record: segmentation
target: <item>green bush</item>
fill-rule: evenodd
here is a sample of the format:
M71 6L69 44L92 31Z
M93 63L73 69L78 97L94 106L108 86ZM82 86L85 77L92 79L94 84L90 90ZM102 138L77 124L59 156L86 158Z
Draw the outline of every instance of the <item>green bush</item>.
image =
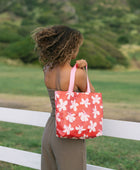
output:
M7 27L3 28L0 28L0 42L7 43L9 43L17 41L21 39L21 36L16 33L16 32L11 29L13 28L10 29Z
M30 31L28 27L26 26L20 26L17 31L19 35L23 36L24 37L28 35L29 35Z
M27 17L28 16L27 11L23 8L22 4L17 2L18 3L16 3L10 7L10 10L18 16L23 17Z
M109 56L105 56L104 54L109 55L103 50L99 50L99 47L92 42L88 40L85 40L84 44L83 45L80 49L79 54L76 59L82 59L80 58L86 59L89 68L95 68L108 69L113 67L113 65L109 59L107 58L111 58ZM72 62L72 66L75 61L74 59Z
M126 35L123 35L119 36L117 41L121 44L125 44L129 43L129 37Z
M128 0L128 2L131 8L134 9L140 9L140 1L138 0Z
M53 12L48 10L49 11L40 14L37 18L37 22L38 22L43 25L48 25L55 24L59 23L60 19L60 17L56 17L56 16Z
M9 58L14 59L20 59L25 63L31 63L35 61L36 59L37 61L37 57L34 53L33 48L34 50L34 45L30 37L26 37L21 40L17 42L11 44L10 43L8 47L3 50L1 55L2 55Z
M119 64L121 64L127 66L128 64L128 62L124 55L113 45L105 40L100 38L101 37L99 37L95 35L93 40L95 44L99 46L99 47L103 49L110 55L107 56L110 56L116 60L112 60L114 62L111 64L115 64L115 62ZM111 57L110 60L111 61Z
M33 25L36 24L34 20L27 18L26 18L22 20L21 26L31 26L33 23Z

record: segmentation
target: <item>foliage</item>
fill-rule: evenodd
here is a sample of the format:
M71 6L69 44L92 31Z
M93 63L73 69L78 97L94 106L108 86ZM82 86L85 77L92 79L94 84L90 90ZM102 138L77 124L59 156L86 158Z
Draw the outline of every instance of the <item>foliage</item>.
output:
M140 1L136 0L128 0L128 2L132 8L133 9L140 9Z
M34 62L37 58L33 53L33 49L34 45L31 39L32 38L26 37L25 38L21 38L23 39L19 41L8 45L7 48L4 49L1 55L4 56L14 59L20 58L24 63L30 63Z
M30 48L24 47L28 54L31 54L25 59L25 51L18 47L18 43L22 45L23 38L30 37L30 33L34 28L42 26L46 26L50 25L59 24L67 25L82 31L85 40L84 44L81 48L79 53L78 58L86 58L89 63L89 68L101 68L108 69L113 67L118 64L128 66L129 64L126 57L119 51L120 45L127 44L140 44L139 25L140 23L138 10L139 2L135 0L125 0L121 1L109 0L103 0L99 1L93 0L89 0L88 2L81 0L69 0L65 1L61 0L60 1L52 0L54 1L48 0L30 0L32 1L24 0L20 2L15 1L3 0L0 3L2 8L0 8L2 12L6 11L9 12L9 18L1 24L4 28L0 28L0 38L1 48L0 54L6 57L15 58L19 58L26 63L35 61L37 62L38 58L33 50L33 45L30 45ZM20 21L21 25L17 27L15 23L16 19ZM16 44L18 48L18 52L14 52ZM17 57L18 54L23 57ZM8 26L8 31L6 28ZM15 24L15 28L13 27Z
M11 43L17 41L21 39L21 36L16 33L18 32L13 31L13 29L12 28L4 27L5 28L0 28L0 42L3 43Z

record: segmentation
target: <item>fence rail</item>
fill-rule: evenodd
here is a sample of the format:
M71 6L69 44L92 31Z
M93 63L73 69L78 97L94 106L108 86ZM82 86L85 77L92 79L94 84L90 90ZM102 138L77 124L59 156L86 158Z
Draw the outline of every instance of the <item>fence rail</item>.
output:
M47 112L33 111L15 109L0 107L0 121L15 123L29 125L41 127L45 127L47 121L50 115L51 114ZM103 135L106 136L121 138L135 140L140 140L140 123L133 122L127 121L123 121L107 119L103 119ZM2 146L0 146L0 161L3 161L16 164L19 165L36 169L40 169L41 157L41 155L36 153L10 148ZM87 164L87 170L112 170L107 168L106 168Z

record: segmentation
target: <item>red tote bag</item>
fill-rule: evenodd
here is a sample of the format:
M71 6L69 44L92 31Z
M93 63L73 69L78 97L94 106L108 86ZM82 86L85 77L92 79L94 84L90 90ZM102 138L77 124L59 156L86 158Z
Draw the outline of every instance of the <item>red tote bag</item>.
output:
M85 92L73 92L75 76L76 68L76 64L75 64L71 71L70 78L70 82L68 91L55 91L55 118L56 132L56 136L60 138L84 139L92 138L103 135L102 134L103 115L102 94L100 93L92 93L90 90L89 80L87 75L87 91ZM87 68L86 66L86 70L87 72Z

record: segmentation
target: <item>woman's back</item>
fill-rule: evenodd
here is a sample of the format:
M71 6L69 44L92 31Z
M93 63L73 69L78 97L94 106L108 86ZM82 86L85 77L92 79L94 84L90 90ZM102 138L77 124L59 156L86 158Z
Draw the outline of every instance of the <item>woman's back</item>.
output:
M66 65L60 67L59 65L59 67L55 67L55 68L49 71L49 70L44 68L44 82L47 88L48 89L52 89L66 91L68 90L70 79L70 75L72 67L71 66L66 64ZM78 89L77 85L76 84L77 79L75 78L74 92L75 91L79 90ZM77 77L77 74L76 75Z

